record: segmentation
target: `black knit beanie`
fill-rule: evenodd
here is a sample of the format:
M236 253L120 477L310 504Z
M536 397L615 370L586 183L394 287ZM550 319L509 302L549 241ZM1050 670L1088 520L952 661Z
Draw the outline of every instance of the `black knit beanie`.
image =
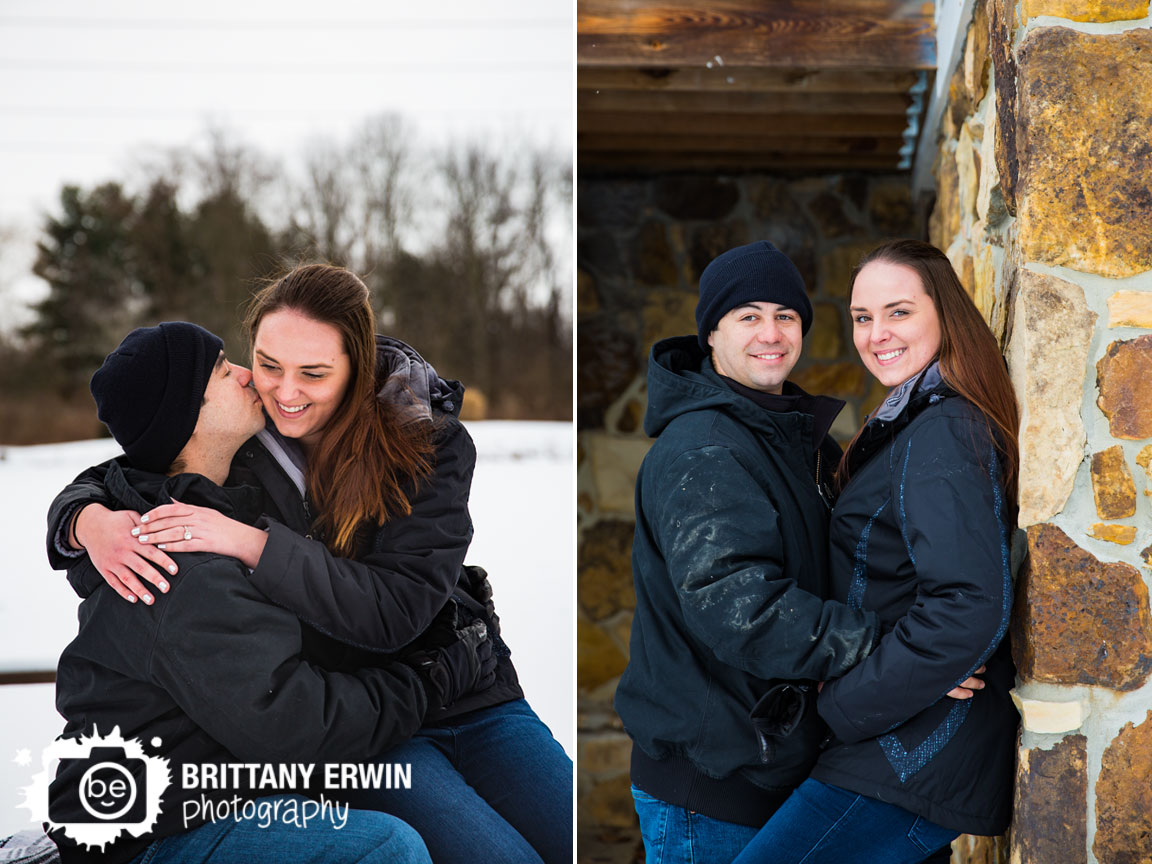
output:
M709 352L708 337L723 316L735 307L752 302L766 302L788 307L800 314L802 334L806 334L812 322L813 312L801 275L790 259L767 241L758 241L726 251L711 261L701 275L699 286L700 295L696 311L699 344L705 352Z
M198 325L185 322L165 322L156 326L133 330L107 358L91 379L90 389L97 405L99 419L105 423L134 467L158 473L165 472L190 438L196 425L204 393L223 346L221 339Z

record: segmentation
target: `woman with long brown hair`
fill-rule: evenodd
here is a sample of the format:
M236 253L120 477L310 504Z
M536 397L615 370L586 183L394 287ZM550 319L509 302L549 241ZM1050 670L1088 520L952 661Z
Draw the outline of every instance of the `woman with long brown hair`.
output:
M927 243L903 240L884 244L867 255L853 273L849 301L855 346L869 372L892 391L848 446L839 469L840 492L830 524L830 598L878 614L885 634L872 653L843 676L821 684L816 706L831 732L813 771L735 861L739 862L912 864L938 854L947 861L947 845L960 833L997 835L1009 825L1017 714L1008 695L1015 679L1007 638L1011 593L1008 535L1016 513L1018 413L1015 398L998 346L943 253ZM984 675L969 699L956 697L971 686L974 674Z
M122 513L86 505L99 496L72 494L71 507L57 507L62 527L75 523L75 537L113 588L136 595L148 593L133 576L154 573L149 560L168 567L162 552L207 551L234 556L251 568L250 581L275 602L294 611L321 646L338 642L347 649L340 663L347 668L378 663L381 655L436 645L472 621L483 620L494 643L494 681L449 705L433 708L414 739L387 754L365 753L365 758L411 765L412 788L364 790L348 797L355 806L398 815L419 831L436 861L569 861L571 857L571 761L525 701L500 631L485 571L463 565L473 530L467 506L476 450L458 416L464 389L458 382L443 380L408 344L377 334L365 283L344 268L314 264L296 267L255 294L245 321L253 356L253 382L271 422L236 455L230 479L263 489L265 518L253 528L209 510L178 503L161 506L128 525ZM103 539L134 535L140 560L136 560Z

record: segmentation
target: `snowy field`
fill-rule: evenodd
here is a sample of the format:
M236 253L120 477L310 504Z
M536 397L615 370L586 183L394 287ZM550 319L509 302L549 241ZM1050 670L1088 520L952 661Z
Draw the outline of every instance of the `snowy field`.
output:
M475 535L467 561L488 569L505 641L509 644L527 699L571 756L574 752L574 540L572 437L570 424L489 421L466 424L475 440L479 457L470 499ZM63 576L47 567L44 548L45 514L53 496L85 467L120 453L111 439L44 446L0 448L0 527L9 581L0 592L0 672L54 670L59 653L75 634L77 600ZM15 806L22 800L21 789L40 768L40 751L60 733L64 723L54 710L53 685L0 685L0 837L28 826L27 812ZM22 765L16 754L23 749L31 752L32 764Z

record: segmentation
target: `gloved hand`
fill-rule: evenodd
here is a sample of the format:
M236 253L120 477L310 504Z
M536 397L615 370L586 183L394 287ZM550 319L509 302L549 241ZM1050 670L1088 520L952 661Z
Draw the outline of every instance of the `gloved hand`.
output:
M468 594L485 608L485 614L489 622L491 635L494 639L500 635L500 620L496 612L492 598L493 594L491 584L485 569L475 565L465 565L463 569L465 574L464 587Z
M485 622L477 621L463 628L458 627L456 601L449 600L419 640L417 649L402 656L400 660L413 668L421 677L427 693L429 712L445 708L463 696L490 687L495 681L496 660Z

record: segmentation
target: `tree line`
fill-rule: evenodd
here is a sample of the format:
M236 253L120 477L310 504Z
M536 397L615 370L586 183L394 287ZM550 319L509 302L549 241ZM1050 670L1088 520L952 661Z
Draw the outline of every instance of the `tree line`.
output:
M48 285L47 295L32 306L33 321L15 333L0 334L0 384L5 395L2 414L37 411L37 401L82 406L92 414L86 386L93 369L132 327L179 319L194 321L221 335L234 358L248 354L239 325L247 300L262 281L298 262L320 260L348 267L362 277L371 291L381 330L409 342L447 378L462 379L487 417L569 419L571 415L571 166L568 158L542 149L506 148L490 143L454 143L429 152L396 116L369 121L344 144L317 140L288 171L220 132L210 133L206 145L167 153L141 166L137 181L111 181L89 188L66 186L41 226L33 272ZM0 420L0 442L20 443L16 419Z

